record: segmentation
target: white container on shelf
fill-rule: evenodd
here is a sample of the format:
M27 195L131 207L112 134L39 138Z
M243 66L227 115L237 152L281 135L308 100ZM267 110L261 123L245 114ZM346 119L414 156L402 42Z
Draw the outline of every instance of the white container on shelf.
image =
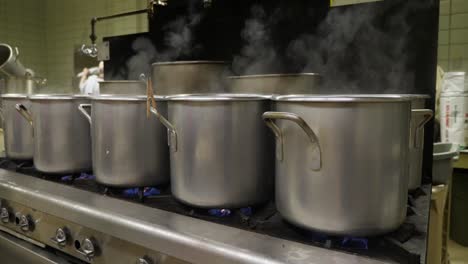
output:
M440 114L441 136L441 142L447 143L449 142L457 144L463 148L468 146L468 93L442 93L440 99Z
M459 153L458 149L458 145L450 143L434 143L433 154L432 179L433 184L437 185L438 184L447 184L453 172L453 161L458 158Z
M466 77L466 73L464 72L446 72L444 75L443 82L442 93L463 93L468 92L468 81Z

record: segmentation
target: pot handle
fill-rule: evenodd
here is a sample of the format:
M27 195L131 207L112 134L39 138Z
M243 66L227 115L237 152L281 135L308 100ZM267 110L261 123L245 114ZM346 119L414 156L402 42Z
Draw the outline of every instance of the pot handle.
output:
M26 119L31 126L33 126L33 121L32 116L28 109L22 104L16 104L15 107L18 112Z
M172 152L177 152L178 144L177 140L178 142L177 133L175 127L163 116L159 113L155 107L151 106L150 109L151 113L155 115L162 124L167 128L168 136L168 144Z
M90 115L86 110L85 108L87 108L91 109L92 107L92 105L90 104L80 104L78 107L78 109L84 116L89 122L91 125L92 123L92 119Z
M418 149L422 147L420 142L421 140L419 134L420 136L420 131L424 129L425 124L431 120L434 115L432 110L428 109L413 109L412 112L412 118L423 117L423 118L416 126L413 133L415 133L413 139L415 140L411 143L413 147Z
M16 54L15 55L15 62L19 59L20 53L18 47L15 47L14 50Z
M322 166L321 149L318 138L314 132L306 122L299 116L295 114L286 112L265 112L262 117L267 126L272 130L275 135L277 141L276 146L276 155L278 160L282 161L284 158L283 144L284 144L283 134L281 130L274 121L275 119L279 119L291 121L297 124L305 132L309 139L313 147L313 150L316 154L316 161L312 163L312 170L316 171L320 170Z

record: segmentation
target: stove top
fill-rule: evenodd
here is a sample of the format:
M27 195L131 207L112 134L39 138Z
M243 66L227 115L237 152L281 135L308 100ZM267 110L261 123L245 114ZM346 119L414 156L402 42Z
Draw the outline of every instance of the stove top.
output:
M261 234L304 244L367 257L378 260L400 263L424 263L426 252L426 243L431 186L424 186L410 195L408 202L408 215L406 221L397 231L384 236L367 238L363 237L344 237L330 236L301 229L284 221L276 210L273 202L261 206L238 209L221 208L205 209L192 208L177 201L170 193L170 186L161 186L157 188L113 189L97 184L91 174L69 175L46 175L35 170L32 164L14 162L3 158L0 162L0 168L68 186L101 195L127 201L145 206L215 223Z

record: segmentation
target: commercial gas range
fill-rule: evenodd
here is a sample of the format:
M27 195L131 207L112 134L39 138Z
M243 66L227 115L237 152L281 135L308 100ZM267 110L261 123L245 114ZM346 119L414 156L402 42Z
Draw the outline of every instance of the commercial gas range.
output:
M404 225L397 231L386 236L373 238L332 237L299 229L283 221L272 204L236 210L222 209L203 210L190 208L178 202L171 196L168 186L157 189L152 188L120 190L106 188L95 183L93 176L88 174L55 176L38 173L30 164L20 164L4 159L0 161L0 197L1 201L0 246L1 263L214 263L424 263L425 258L430 186L425 186L409 198L408 216Z

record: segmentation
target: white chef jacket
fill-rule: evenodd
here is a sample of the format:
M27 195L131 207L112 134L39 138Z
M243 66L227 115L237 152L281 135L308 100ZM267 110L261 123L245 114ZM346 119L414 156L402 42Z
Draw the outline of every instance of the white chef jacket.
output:
M97 95L100 93L99 84L100 81L102 81L104 80L95 75L90 75L87 79L82 85L80 83L80 90L82 94L91 95Z

